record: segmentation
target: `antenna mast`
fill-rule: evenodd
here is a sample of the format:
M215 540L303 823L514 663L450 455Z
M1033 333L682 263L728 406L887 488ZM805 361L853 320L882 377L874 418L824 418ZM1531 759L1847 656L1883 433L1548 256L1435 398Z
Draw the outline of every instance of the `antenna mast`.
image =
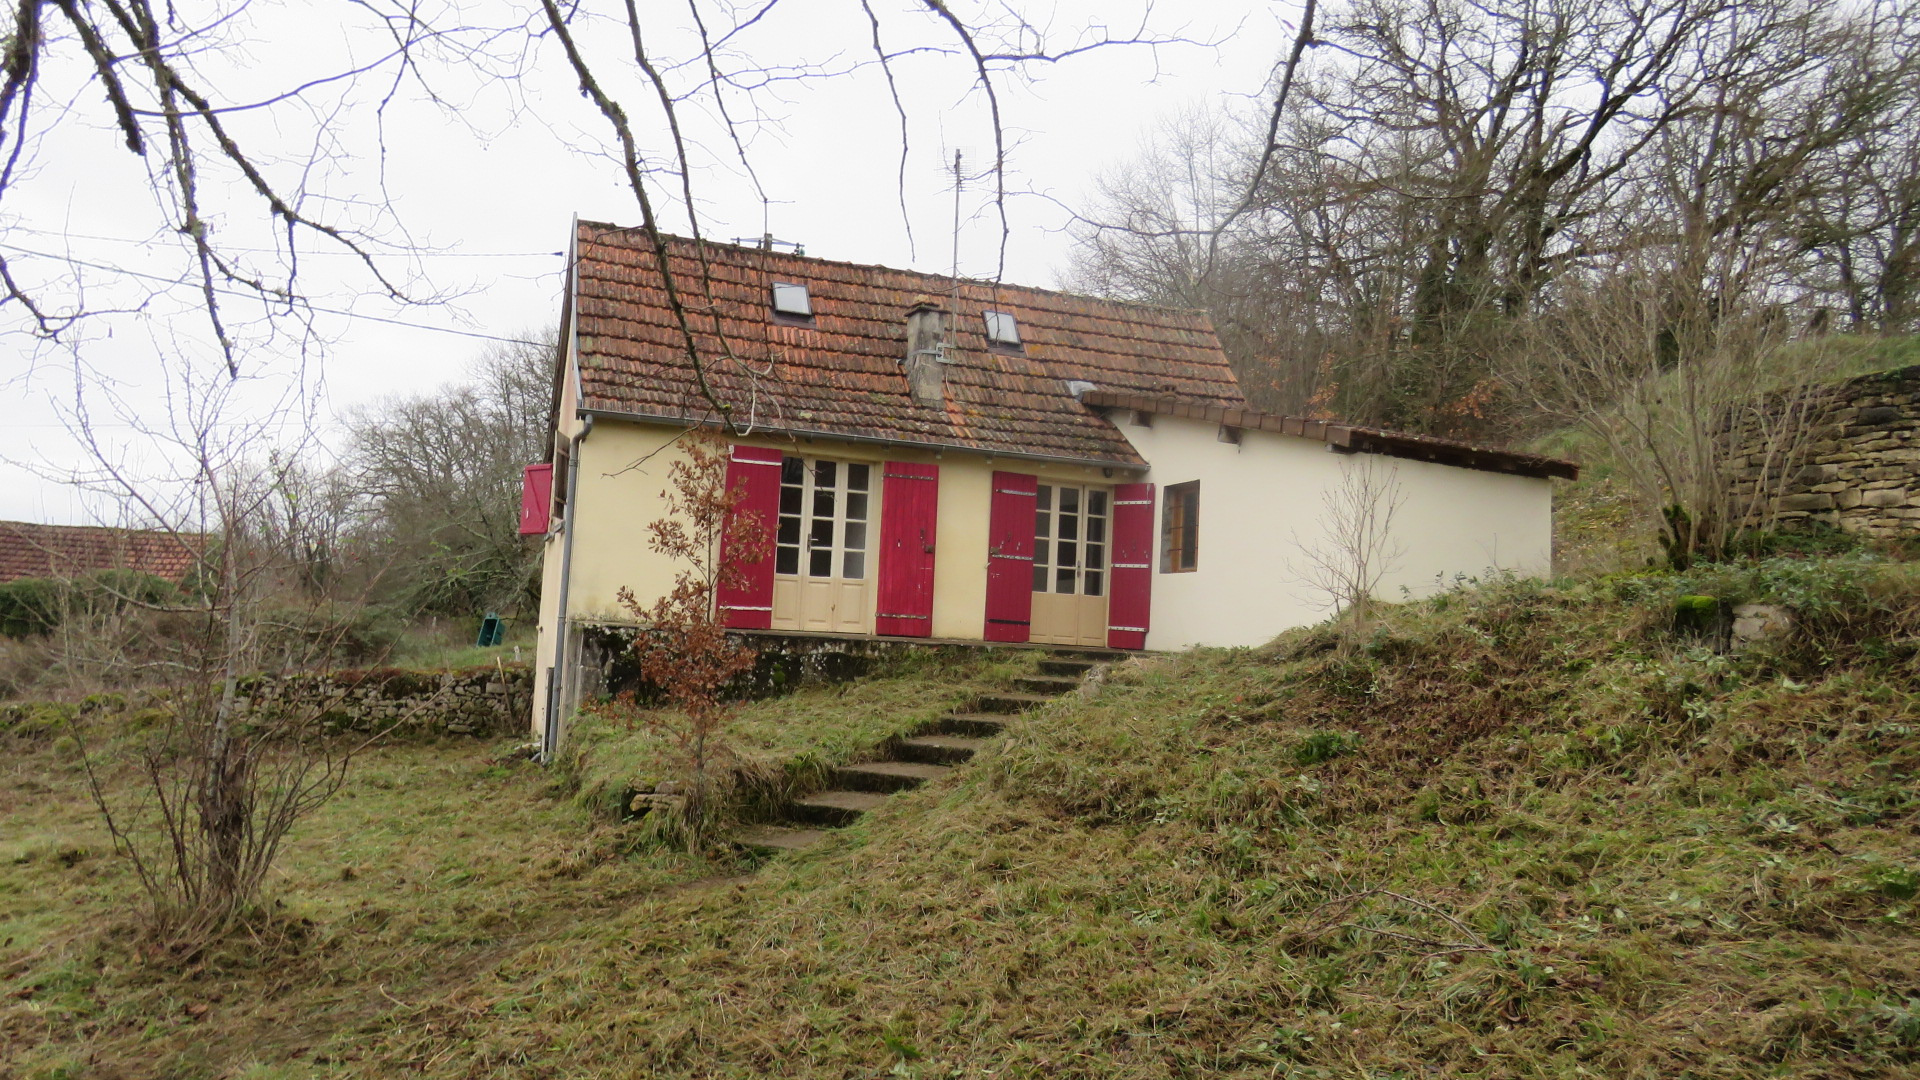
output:
M950 318L957 321L959 317L959 277L958 272L961 217L961 198L963 183L963 151L956 147L953 164L953 215L951 285L952 296Z

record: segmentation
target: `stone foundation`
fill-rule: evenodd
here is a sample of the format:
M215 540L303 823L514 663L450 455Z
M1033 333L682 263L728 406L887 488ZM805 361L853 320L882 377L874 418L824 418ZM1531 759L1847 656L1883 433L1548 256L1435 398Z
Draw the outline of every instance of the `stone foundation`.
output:
M436 734L490 737L523 734L531 707L533 684L532 673L527 667L503 666L444 672L379 669L248 677L240 681L242 715L264 712L315 714L329 728L370 732L390 730L397 736Z

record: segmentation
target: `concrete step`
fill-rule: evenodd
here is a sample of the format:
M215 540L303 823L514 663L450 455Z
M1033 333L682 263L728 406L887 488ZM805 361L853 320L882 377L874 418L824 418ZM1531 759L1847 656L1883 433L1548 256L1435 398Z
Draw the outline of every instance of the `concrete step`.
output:
M1019 677L1014 682L1022 691L1047 696L1059 696L1077 690L1082 683L1079 678L1066 678L1046 676Z
M836 782L852 790L890 793L915 788L931 780L937 779L953 771L950 766L907 761L885 761L843 766L836 770Z
M851 823L863 814L880 806L885 802L887 795L868 791L844 790L827 790L796 800L792 806L792 817L804 822L834 827Z
M895 745L896 756L903 760L941 765L954 765L966 762L989 743L991 739L974 736L932 734L903 739Z
M1089 648L1077 649L1062 648L1049 650L1049 656L1065 660L1076 660L1096 662L1116 662L1125 659L1133 653L1120 650L1110 650Z
M824 829L774 825L759 825L740 828L729 836L733 843L764 853L777 853L801 850L818 842L826 837L827 833Z
M1097 664L1093 660L1045 659L1039 662L1038 667L1041 675L1075 679L1081 679Z
M976 702L977 711L1003 714L1024 712L1046 704L1053 700L1052 696L1027 693L998 693L983 695Z
M950 714L935 722L934 732L941 735L991 738L1002 734L1011 717L1007 713L970 712Z

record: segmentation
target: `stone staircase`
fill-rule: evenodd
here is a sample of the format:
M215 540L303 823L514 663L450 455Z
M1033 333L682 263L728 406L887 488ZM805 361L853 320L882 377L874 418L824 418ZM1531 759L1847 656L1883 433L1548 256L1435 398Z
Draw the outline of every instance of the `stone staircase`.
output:
M952 772L1005 730L1012 718L1080 687L1094 667L1126 657L1125 652L1092 649L1054 649L1039 663L1039 674L1014 680L1013 689L980 695L968 710L950 713L913 735L888 741L886 759L838 767L833 776L833 787L793 800L778 821L736 829L730 838L739 845L768 854L799 850L821 841L829 830L844 826L882 805L890 794L915 788Z

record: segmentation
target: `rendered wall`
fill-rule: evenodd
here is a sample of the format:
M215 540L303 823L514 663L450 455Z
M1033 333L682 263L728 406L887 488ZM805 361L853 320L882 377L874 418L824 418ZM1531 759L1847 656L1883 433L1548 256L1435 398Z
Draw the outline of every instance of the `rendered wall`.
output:
M1317 583L1307 550L1335 551L1325 497L1351 469L1373 470L1386 490L1397 490L1400 501L1391 518L1390 559L1375 595L1389 601L1432 593L1455 574L1481 575L1495 569L1529 575L1549 573L1552 531L1551 482L1375 455L1336 455L1320 441L1256 431L1243 431L1239 445L1221 441L1215 425L1159 415L1148 428L1117 418L1123 432L1153 465L1148 478L1157 485L1156 534L1164 525L1167 485L1200 480L1198 569L1183 573L1164 573L1156 550L1149 649L1174 650L1196 645L1256 645L1271 639L1284 629L1316 622L1331 614L1330 598Z

